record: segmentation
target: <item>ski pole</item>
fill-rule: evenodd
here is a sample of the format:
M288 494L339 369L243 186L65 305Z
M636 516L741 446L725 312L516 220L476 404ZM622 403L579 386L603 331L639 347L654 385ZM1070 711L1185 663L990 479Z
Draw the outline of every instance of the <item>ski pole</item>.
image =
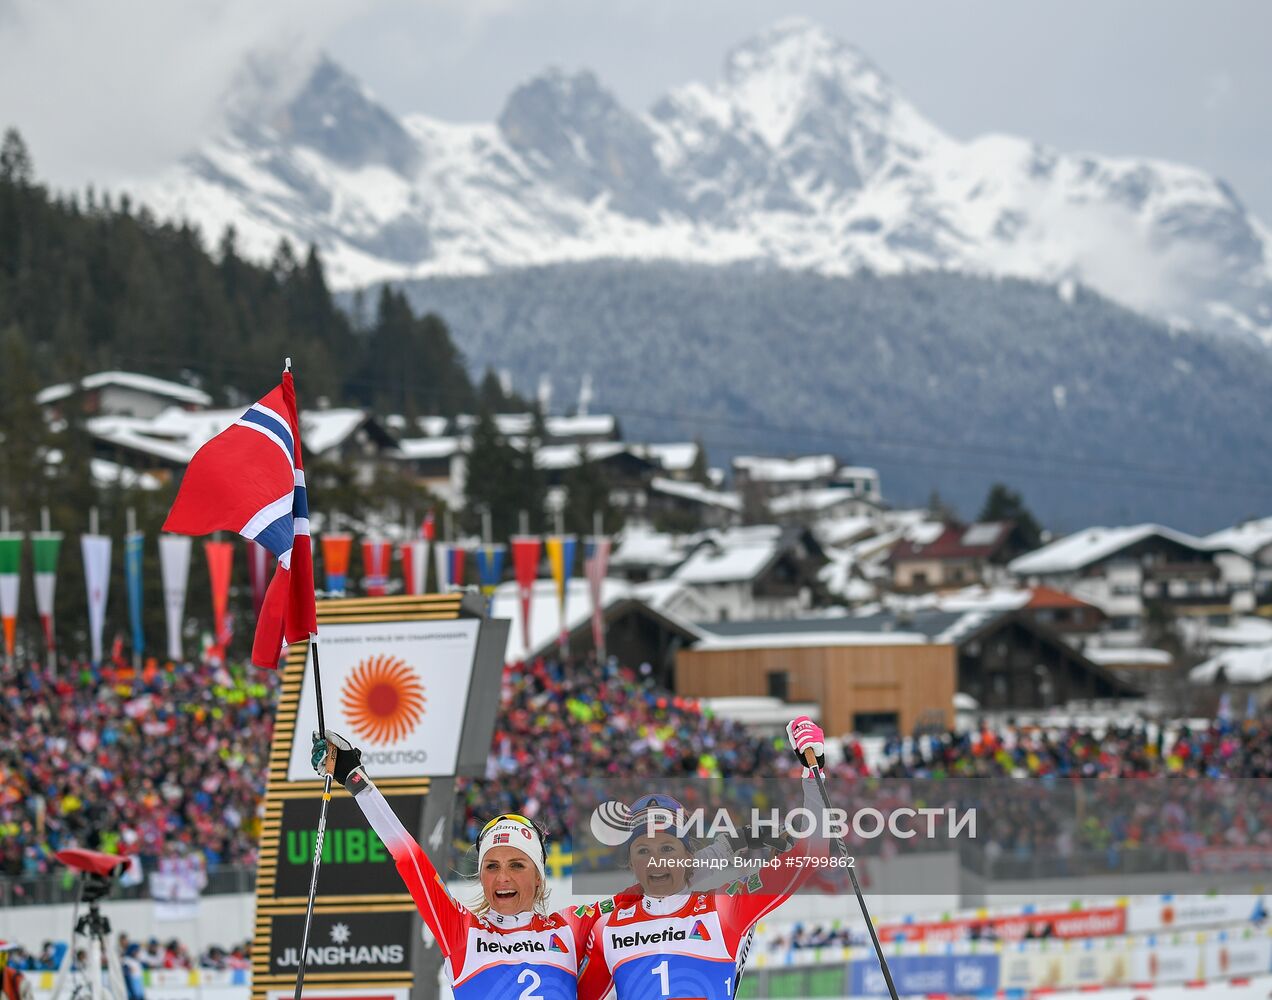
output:
M328 805L331 797L332 775L329 771L325 776L323 792L316 834L311 876L294 996L294 1000L301 1000L307 961L307 951L310 934L327 819ZM311 635L310 646L313 654L315 687L319 733L326 739L318 655L318 635Z
M865 901L853 866L849 864L848 869L851 881L873 944L875 952L892 1000L900 1000L886 959ZM818 765L814 752L811 748L804 751L805 761L816 779L824 806L828 809L833 808L828 795L821 769ZM844 858L850 858L846 843L841 838L836 841Z

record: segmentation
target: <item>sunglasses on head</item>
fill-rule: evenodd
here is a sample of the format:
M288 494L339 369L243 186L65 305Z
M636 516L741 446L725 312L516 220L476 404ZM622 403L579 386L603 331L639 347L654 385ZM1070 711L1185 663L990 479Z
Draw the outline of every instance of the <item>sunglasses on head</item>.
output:
M542 830L530 819L520 814L503 814L493 818L487 822L478 835L475 842L475 846L479 851L482 840L485 836L495 825L504 820L515 822L525 826L532 830L536 836L542 850L546 853L546 833Z

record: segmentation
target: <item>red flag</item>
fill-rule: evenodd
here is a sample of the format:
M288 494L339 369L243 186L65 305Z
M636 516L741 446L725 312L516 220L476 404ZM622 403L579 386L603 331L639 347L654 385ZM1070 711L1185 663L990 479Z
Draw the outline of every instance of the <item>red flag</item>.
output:
M226 649L230 636L227 626L228 599L232 573L233 547L230 542L204 541L205 553L207 558L214 617L214 635L212 647L207 651L209 660L214 663L225 663Z
M519 593L523 630L523 641L526 656L530 654L531 634L530 620L533 586L538 571L540 547L540 540L538 536L514 536L511 541L514 564L514 571Z
M279 385L249 409L235 423L203 445L191 460L163 530L183 534L203 534L227 529L260 543L279 560L259 614L252 654L254 665L277 667L284 644L306 639L317 630L308 506L294 384L290 372L285 372Z
M386 594L391 561L391 544L388 540L363 540L362 547L364 578L364 589L368 596L382 596Z

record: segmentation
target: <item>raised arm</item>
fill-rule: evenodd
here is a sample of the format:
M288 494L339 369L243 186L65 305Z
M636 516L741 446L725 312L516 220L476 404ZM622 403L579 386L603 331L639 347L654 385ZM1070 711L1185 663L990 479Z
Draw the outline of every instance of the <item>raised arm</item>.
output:
M331 773L352 795L372 828L388 849L421 915L438 942L443 954L449 957L454 947L463 943L466 938L468 912L449 895L440 876L420 845L406 829L361 765L360 752L337 734L327 731L325 740L315 732L312 761L319 774Z

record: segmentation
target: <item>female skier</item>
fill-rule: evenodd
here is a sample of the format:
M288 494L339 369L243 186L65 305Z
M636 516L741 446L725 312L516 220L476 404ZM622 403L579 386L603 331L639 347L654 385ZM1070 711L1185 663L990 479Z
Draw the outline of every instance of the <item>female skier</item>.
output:
M597 918L586 947L589 985L612 979L615 1000L663 1000L688 997L716 1000L733 997L754 924L788 898L811 871L811 862L823 852L827 841L818 836L797 842L792 850L775 858L775 864L724 892L695 891L689 880L689 847L668 830L659 830L651 835L640 834L628 842L628 858L641 891L638 895L616 897L614 910ZM813 750L819 768L824 764L824 733L809 717L799 717L787 725L788 741L802 764L807 750ZM804 807L820 818L823 804L813 771L804 767ZM663 795L649 795L637 800L632 809L636 816L649 809L677 809L677 804Z
M319 775L332 774L353 796L375 832L388 849L423 918L441 948L456 1000L575 1000L578 996L598 1000L603 989L580 987L579 981L584 943L600 910L596 907L548 912L545 903L544 836L531 820L509 813L490 819L477 838L478 874L483 898L470 909L453 900L427 855L399 820L361 766L360 753L342 737L328 730L325 739L314 733L312 763ZM598 985L608 987L607 978Z

